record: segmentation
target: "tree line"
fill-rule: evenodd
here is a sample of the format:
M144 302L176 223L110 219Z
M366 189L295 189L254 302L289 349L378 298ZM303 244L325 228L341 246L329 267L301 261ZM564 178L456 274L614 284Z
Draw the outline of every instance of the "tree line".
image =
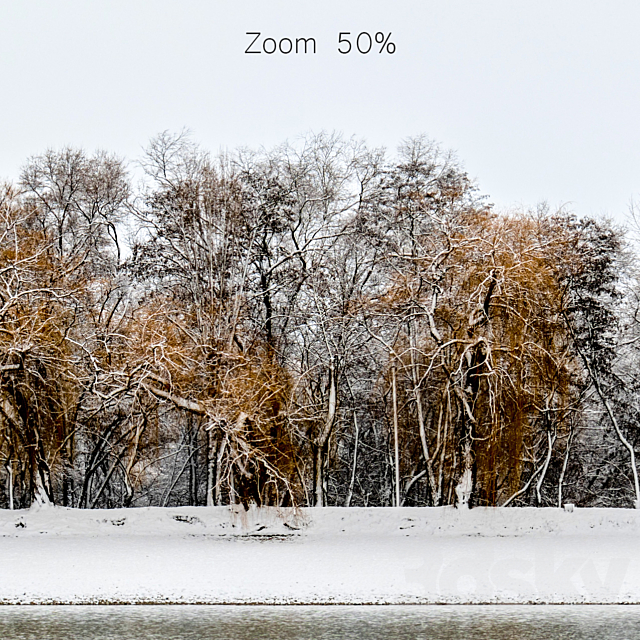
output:
M77 149L52 150L27 160L18 183L1 188L0 210L0 505L10 509L50 503L83 508L132 506L205 505L483 506L524 505L639 506L640 496L636 456L640 407L640 303L635 254L627 232L606 221L539 207L532 211L496 212L452 155L421 136L403 142L396 155L326 132L268 150L240 150L214 159L183 134L164 133L152 140L138 166L144 178L134 183L123 160L102 151L92 155Z

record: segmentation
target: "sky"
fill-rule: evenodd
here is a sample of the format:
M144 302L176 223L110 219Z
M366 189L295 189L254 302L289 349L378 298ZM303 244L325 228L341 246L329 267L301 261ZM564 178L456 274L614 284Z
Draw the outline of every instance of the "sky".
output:
M336 131L387 147L391 153L407 137L423 134L455 152L468 173L498 209L535 207L541 201L584 215L604 215L623 222L633 198L640 201L640 2L616 0L165 0L27 0L20 2L0 0L0 179L16 180L27 157L68 145L92 151L103 148L135 162L150 138L162 131L190 130L193 139L210 151L276 145L311 132ZM253 38L247 32L260 33L257 48L267 38L315 38L316 54L245 54ZM396 46L392 54L375 42L370 53L337 53L339 32L350 32L353 42L359 33L381 34Z

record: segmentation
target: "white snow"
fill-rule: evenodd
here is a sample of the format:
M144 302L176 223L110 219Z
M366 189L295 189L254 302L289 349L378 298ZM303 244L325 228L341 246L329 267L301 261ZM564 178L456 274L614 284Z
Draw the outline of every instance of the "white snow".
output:
M48 507L19 511L0 511L0 603L172 602L177 603L529 603L640 603L640 511L619 509L587 509L481 508L458 510L451 508L404 508L244 509L240 506L82 510Z

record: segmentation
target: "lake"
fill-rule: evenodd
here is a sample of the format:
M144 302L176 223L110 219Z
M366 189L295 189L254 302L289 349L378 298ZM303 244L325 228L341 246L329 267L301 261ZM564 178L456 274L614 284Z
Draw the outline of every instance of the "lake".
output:
M494 640L567 640L571 639L626 640L640 636L640 606L597 605L555 606L544 605L414 606L243 606L201 605L42 606L0 606L0 637L4 640L135 640L213 639L220 640L417 640L489 639Z

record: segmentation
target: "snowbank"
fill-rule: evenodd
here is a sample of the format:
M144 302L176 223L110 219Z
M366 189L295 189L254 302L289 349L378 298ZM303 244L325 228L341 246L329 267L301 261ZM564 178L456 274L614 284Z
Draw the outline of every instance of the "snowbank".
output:
M103 510L78 510L57 507L17 511L0 511L0 603L172 602L177 603L523 603L640 603L640 511L618 509L508 509L398 508L253 509L247 512L241 507L198 507Z

